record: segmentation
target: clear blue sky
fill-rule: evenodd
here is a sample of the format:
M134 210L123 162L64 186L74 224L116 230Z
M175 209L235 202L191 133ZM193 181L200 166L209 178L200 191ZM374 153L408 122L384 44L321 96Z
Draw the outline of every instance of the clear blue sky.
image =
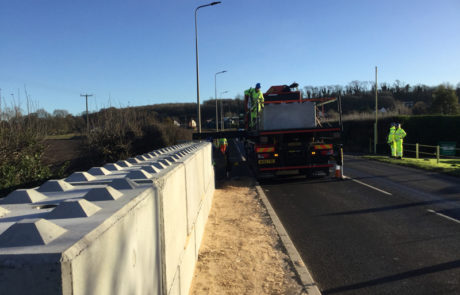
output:
M460 0L390 0L382 1L360 0L278 0L223 0L222 4L200 9L198 15L201 101L214 97L214 74L222 69L229 72L217 76L218 92L229 91L226 97L234 97L259 81L264 91L271 85L287 84L296 81L300 86L338 84L345 85L354 80L370 81L374 79L374 66L379 67L379 82L393 83L397 79L412 85L421 83L432 86L447 82L455 85L460 82ZM18 88L22 106L25 110L24 85L37 108L44 108L51 113L55 109L65 109L75 114L84 111L85 105L80 93L91 93L90 111L109 106L143 105L170 102L196 102L195 50L194 31L194 9L208 1L182 0L0 0L0 85L3 106L11 103L12 92L17 104Z

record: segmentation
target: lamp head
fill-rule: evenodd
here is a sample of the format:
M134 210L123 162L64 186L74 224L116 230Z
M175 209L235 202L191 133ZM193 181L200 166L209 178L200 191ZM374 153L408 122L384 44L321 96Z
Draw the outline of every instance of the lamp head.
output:
M213 6L212 5L220 4L222 2L220 1L215 1L217 2L213 2L209 5Z

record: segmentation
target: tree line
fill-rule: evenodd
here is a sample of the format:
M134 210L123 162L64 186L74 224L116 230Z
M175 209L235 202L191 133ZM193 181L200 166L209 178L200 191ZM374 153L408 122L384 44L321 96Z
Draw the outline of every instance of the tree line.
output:
M411 85L397 80L393 83L380 83L377 89L378 97L378 105L379 109L384 108L387 110L396 110L401 114L412 114L416 115L429 114L458 114L460 111L459 103L460 91L460 83L455 86L447 84L442 84L438 86L428 86L423 84ZM357 81L355 80L344 86L340 85L310 86L305 86L302 90L304 97L308 98L327 97L336 97L340 95L342 98L342 107L345 114L353 112L371 112L375 110L375 83L368 81Z
M428 86L423 84L411 85L397 80L393 83L380 83L378 89L378 108L388 111L394 111L398 114L414 115L433 114L458 114L460 110L459 104L460 90L460 83L455 86L447 84L442 84L438 86ZM7 125L9 121L21 120L30 125L40 126L39 130L46 130L47 135L54 135L74 133L84 133L86 129L86 114L73 116L67 110L57 109L50 113L43 109L39 109L26 115L19 106L0 109L0 122ZM332 85L314 86L308 85L300 89L304 98L333 97L342 96L342 110L344 114L373 112L375 108L375 83L368 81L359 81L355 80L345 85ZM168 103L125 108L137 113L139 118L152 118L158 122L175 122L187 127L192 119L196 121L196 103ZM234 99L227 98L217 100L218 117L236 117L244 112L244 102L241 95L237 95ZM216 99L204 100L201 106L202 122L215 120L216 114ZM123 108L110 107L89 114L90 129L96 128L95 122L100 122L99 118L103 117L109 112L122 112ZM331 113L336 112L336 107L326 106L325 111Z

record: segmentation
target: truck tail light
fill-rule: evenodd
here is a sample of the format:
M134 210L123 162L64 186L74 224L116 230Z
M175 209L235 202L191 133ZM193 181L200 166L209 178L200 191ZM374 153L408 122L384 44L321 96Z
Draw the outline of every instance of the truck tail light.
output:
M317 150L329 150L333 148L332 144L317 144L319 145L314 145L314 149Z
M275 150L274 146L256 146L255 149L256 153L263 153L274 152Z

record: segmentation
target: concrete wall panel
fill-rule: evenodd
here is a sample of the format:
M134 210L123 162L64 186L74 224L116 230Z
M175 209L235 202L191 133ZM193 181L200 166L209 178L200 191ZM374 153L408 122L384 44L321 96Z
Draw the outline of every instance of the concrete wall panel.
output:
M159 236L157 218L158 209L156 203L157 194L155 190L150 189L139 196L140 201L135 200L111 218L100 228L63 254L66 263L70 265L71 273L63 273L63 280L71 280L63 283L66 285L70 285L72 289L70 294L80 295L93 294L160 294L161 279L160 274L160 261Z
M185 169L183 165L177 165L174 169L162 177L159 186L163 212L163 216L164 236L166 248L165 247L166 282L166 286L170 287L174 275L176 271L176 266L179 265L181 253L182 253L187 237L187 220L185 174Z
M203 162L201 153L196 153L186 160L184 163L186 174L187 196L187 222L188 224L187 233L190 234L195 223L201 204L203 198L205 193L205 184L202 173L197 173L200 169Z
M129 159L133 162L119 161L119 165L111 167L111 173L94 173L91 181L79 178L74 181L53 180L41 186L38 190L42 192L43 198L33 203L3 202L0 220L0 240L8 238L12 231L7 229L23 223L26 218L35 218L44 222L52 222L63 229L63 233L48 242L37 245L0 245L0 294L136 294L188 294L214 191L214 172L212 164L210 143L191 142L151 152L149 157L140 157ZM161 161L168 166L158 166L149 179L130 179L126 176L142 173L142 168L160 163ZM51 211L61 209L60 218L52 219ZM85 198L90 199L93 207L99 209L86 212L89 203ZM74 215L65 212L74 212L75 208L86 213ZM47 234L48 228L40 229Z

